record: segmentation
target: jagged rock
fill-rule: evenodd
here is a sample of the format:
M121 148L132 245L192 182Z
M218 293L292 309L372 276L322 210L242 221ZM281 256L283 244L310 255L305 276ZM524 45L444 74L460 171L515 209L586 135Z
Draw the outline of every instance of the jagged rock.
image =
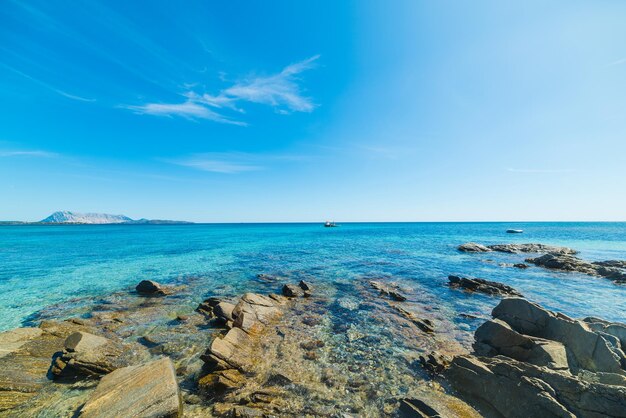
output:
M218 298L214 297L210 297L206 299L201 303L200 303L196 309L197 312L201 313L210 318L214 316L213 311L213 309L222 301Z
M89 418L130 417L181 417L183 413L183 405L173 364L169 358L163 358L141 365L121 368L103 377L96 389L80 411L80 417Z
M457 288L469 291L483 293L491 295L500 295L523 296L517 291L511 287L501 283L477 278L467 278L451 275L448 278L450 287Z
M458 250L464 252L488 252L492 251L510 253L535 253L542 252L556 254L567 254L572 255L577 253L577 251L570 248L545 245L536 243L516 244L499 244L486 246L472 242L459 245Z
M417 399L404 399L400 402L399 415L402 418L441 418L441 416L437 410L432 407L421 400Z
M421 365L429 374L434 375L439 374L445 370L449 365L451 360L448 356L440 354L440 353L433 351L425 357L420 354L419 359Z
M303 280L302 279L299 283L299 287L306 292L307 291L312 292L313 289L311 285Z
M287 297L299 297L303 296L303 290L298 286L297 286L290 284L285 284L282 289L282 294Z
M517 263L513 264L513 267L521 269L527 269L529 266L527 264L521 263Z
M610 267L622 269L626 269L626 260L607 260L605 261L597 261L592 263L592 264L605 267Z
M626 283L626 272L620 268L609 266L605 266L597 263L591 263L570 255L564 255L546 254L536 258L528 258L526 261L541 267L563 271L576 272L591 275L604 277L615 281L619 283Z
M622 350L626 350L626 324L618 323L613 323L599 319L595 318L585 318L583 321L587 323L592 330L603 333L611 335L619 339L622 349Z
M493 309L492 316L505 322L513 329L522 334L560 342L565 346L571 367L584 369L596 372L604 372L622 374L626 374L623 367L626 363L626 356L620 346L620 341L617 337L607 338L607 334L595 333L587 323L570 318L562 314L554 313L524 299L518 298L508 298L503 300Z
M471 242L460 245L458 248L459 251L466 252L488 252L492 251L492 250L485 246L477 243Z
M166 293L165 289L157 282L149 280L142 280L136 287L136 292L142 295L155 296L165 295Z
M214 316L215 316L221 320L225 323L229 321L234 321L233 312L235 308L235 305L227 302L220 302L214 306L212 311Z
M461 395L481 408L483 412L494 411L489 415L515 418L538 417L580 417L584 418L617 417L626 417L626 388L598 383L590 383L579 379L571 375L500 356L491 358L468 356L456 356L445 373L446 378Z
M120 367L126 366L121 357L123 350L120 345L106 338L83 332L75 332L67 337L64 343L64 350L58 355L53 357L51 371L55 377L98 376L107 374Z
M277 302L269 297L252 293L247 293L243 295L233 311L234 322L234 326L242 329L247 332L252 332L259 331L273 320L281 315L281 311L277 306Z
M488 356L503 355L517 360L531 363L540 366L545 366L557 370L568 370L568 365L566 351L564 346L560 343L535 337L531 337L520 334L514 330L506 323L495 318L484 323L475 331L475 338L474 349L477 355Z
M229 330L223 338L218 337L214 339L209 349L204 357L205 361L221 364L226 364L230 368L238 369L245 372L249 368L250 360L250 353L253 344L253 340L246 332L236 327Z
M570 248L553 246L535 243L528 243L524 244L499 244L486 246L491 250L499 252L512 253L538 253L542 252L554 254L567 254L572 255L577 253L578 251Z

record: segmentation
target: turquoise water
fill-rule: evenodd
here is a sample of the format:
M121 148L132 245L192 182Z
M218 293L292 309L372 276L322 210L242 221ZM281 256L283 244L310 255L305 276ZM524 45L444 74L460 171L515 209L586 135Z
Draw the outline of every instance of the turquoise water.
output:
M502 282L513 286L530 299L572 316L598 316L623 322L626 318L626 286L618 286L608 280L575 274L553 272L535 267L523 270L498 265L523 261L524 255L459 253L455 246L468 241L484 243L535 242L572 247L581 251L580 257L591 260L626 259L626 223L348 223L336 228L323 228L321 224L145 225L121 226L110 225L82 226L0 226L0 331L36 322L40 311L53 304L69 306L89 302L92 298L131 288L142 279L150 279L165 283L193 283L198 292L194 300L180 301L191 307L206 296L215 294L234 295L244 291L276 292L281 287L258 280L256 274L263 273L285 277L284 281L306 278L314 282L326 282L336 287L336 297L348 305L357 295L351 292L351 283L366 276L394 280L409 290L410 298L424 300L442 310L449 310L451 315L462 312L484 315L497 303L497 299L455 291L445 286L448 274L468 275ZM513 235L504 233L507 228L524 228L525 234ZM459 327L472 327L466 323L459 319Z

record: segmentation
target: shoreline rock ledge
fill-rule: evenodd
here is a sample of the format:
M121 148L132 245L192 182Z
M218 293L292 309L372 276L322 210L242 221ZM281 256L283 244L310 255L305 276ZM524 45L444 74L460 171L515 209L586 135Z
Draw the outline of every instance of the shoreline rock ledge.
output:
M173 363L169 358L165 357L140 365L120 368L103 377L95 390L80 411L78 416L82 418L106 418L116 416L125 416L175 418L183 416L183 404L177 381Z
M567 247L561 247L535 243L513 244L506 244L484 245L472 242L468 242L457 247L460 252L499 252L515 254L522 253L544 253L564 255L573 255L579 252L575 250Z
M475 333L474 354L455 357L444 374L461 398L474 405L485 417L568 417L575 418L626 417L626 325L590 318L581 321L545 309L522 298L506 298L492 312L493 319L480 326Z

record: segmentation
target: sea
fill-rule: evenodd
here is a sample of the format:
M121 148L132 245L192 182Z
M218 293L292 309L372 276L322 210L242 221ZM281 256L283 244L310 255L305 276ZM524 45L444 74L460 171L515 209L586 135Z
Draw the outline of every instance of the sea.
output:
M280 283L302 279L334 290L328 296L338 300L342 306L358 306L359 293L354 290L354 283L371 279L391 281L408 290L410 297L432 305L454 318L459 329L470 331L474 325L459 313L487 317L499 298L449 289L447 277L451 274L497 281L512 286L529 299L551 309L573 317L597 316L612 321L626 321L626 286L615 284L611 280L575 273L557 272L533 266L523 270L510 266L532 255L496 253L467 254L457 251L458 245L471 241L483 244L518 243L539 243L570 247L580 251L579 257L588 260L626 259L626 223L500 223L340 223L334 228L325 228L321 223L257 224L121 225L40 225L0 226L0 331L22 326L32 326L51 312L70 315L72 309L116 292L131 292L139 281L149 279L168 285L182 286L193 282L193 297L181 299L182 308L191 310L207 296L235 296L247 291L280 293ZM523 229L523 234L507 234L506 229ZM273 276L277 281L262 280L259 275Z

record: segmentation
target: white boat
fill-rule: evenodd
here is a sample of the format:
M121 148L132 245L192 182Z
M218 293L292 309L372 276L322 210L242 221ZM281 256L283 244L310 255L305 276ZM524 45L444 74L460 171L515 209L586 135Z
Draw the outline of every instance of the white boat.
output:
M324 227L337 227L336 223L334 221L330 222L332 221L326 221L324 225Z
M505 231L508 233L523 233L523 230L519 229L509 229Z

